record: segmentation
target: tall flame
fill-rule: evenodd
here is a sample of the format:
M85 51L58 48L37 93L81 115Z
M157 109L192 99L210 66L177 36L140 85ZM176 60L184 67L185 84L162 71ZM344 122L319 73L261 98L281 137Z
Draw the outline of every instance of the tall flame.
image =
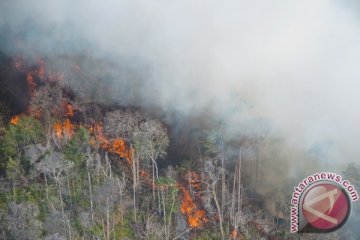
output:
M112 145L113 149L112 151L116 154L120 156L121 158L125 158L129 165L133 162L131 161L132 157L132 149L128 147L126 142L124 139L118 138L114 140L113 141Z
M92 129L93 132L96 137L97 141L99 142L99 146L107 151L115 154L122 158L126 159L127 163L130 165L132 162L133 148L129 147L127 141L121 138L116 138L112 140L110 140L105 136L103 132L103 128L102 124L96 123Z
M54 131L56 136L60 139L62 138L63 131L62 130L62 124L59 122L58 122L53 125Z
M66 119L63 123L59 122L56 122L53 126L54 132L56 136L60 139L61 139L64 137L69 138L73 136L74 132L74 126L69 119Z
M63 129L64 135L67 135L65 136L71 137L74 133L74 126L69 119L66 119L63 124Z
M181 213L187 216L187 220L188 224L191 228L197 228L201 227L208 221L205 210L199 210L197 205L194 202L189 191L184 187L180 187L183 194L183 197L182 202L180 208Z

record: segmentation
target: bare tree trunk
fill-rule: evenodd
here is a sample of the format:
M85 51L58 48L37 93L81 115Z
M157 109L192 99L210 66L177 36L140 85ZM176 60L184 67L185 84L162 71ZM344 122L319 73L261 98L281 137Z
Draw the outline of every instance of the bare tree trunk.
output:
M239 155L238 172L238 202L237 200L238 204L238 216L240 216L241 212L242 199L241 192L241 170L242 160L242 156L241 147L239 151Z
M111 178L111 165L109 160L108 155L109 154L105 153L106 169L105 168L106 178Z
M106 237L107 235L106 239L109 240L110 238L110 228L109 213L109 209L108 198L106 198L106 224L107 222L106 227L106 233L107 231Z
M48 201L49 199L49 191L48 186L46 173L44 173L44 177L46 190L45 193L46 191L46 197Z
M139 185L140 183L140 174L139 176L140 168L140 159L138 158L136 158L136 179L137 187L141 186Z
M234 172L233 183L232 196L230 212L230 219L234 221L232 223L235 227L236 223L236 220L234 212L235 210L236 194L237 193L236 188L237 178L238 165L236 164Z
M153 197L153 201L155 201L155 166L153 162L152 163L152 189Z
M199 143L198 141L197 145L199 154L200 164L200 168L202 169L203 168L203 164L201 150Z
M50 119L48 122L48 125L46 137L46 149L48 150L50 146L51 134Z
M221 239L224 240L225 238L225 236L223 228L223 218L220 205L219 204L216 194L215 186L210 187L212 188L211 193L212 191L214 201L219 215L219 225L221 233Z
M58 184L59 188L59 198L61 205L61 210L64 221L65 220L64 205L63 199L62 196L62 189L61 184Z
M59 181L58 183L59 191L59 195L61 206L61 210L64 223L66 223L68 227L68 230L69 240L71 240L72 236L71 235L71 228L69 219L65 216L64 208L64 204L62 196L62 185Z
M69 240L73 239L72 238L71 231L70 219L68 218L67 218L68 228Z
M224 212L225 198L225 192L226 188L225 177L224 160L224 156L223 141L221 141L221 174L221 214L225 213Z
M165 238L166 240L168 239L167 226L166 210L165 195L163 190L161 190L161 198L163 207L163 211L164 229Z
M158 167L156 162L153 156L149 156L155 168L155 175L157 180L159 177L158 171Z
M70 181L68 177L67 180L67 185L69 193L70 206L72 206L72 199L71 195L73 194L71 194Z
M132 164L133 180L133 207L134 221L136 224L137 220L137 216L136 218L137 213L136 202L136 193L137 185L136 170L136 166L135 159L133 159Z
M259 155L259 149L257 145L256 147L256 176L255 183L255 187L256 189L258 185L259 171L259 163L260 165L259 160L260 162Z
M172 213L174 208L176 197L175 193L172 193L172 204L170 210L168 221L168 230L169 236L168 236L170 240L170 231L171 223Z
M91 217L92 223L94 223L93 204L92 186L90 173L88 169L87 175L88 174L89 189L90 199L90 205Z
M103 228L102 230L103 234L103 236L104 238L102 239L106 239L106 233L105 224L102 214L101 215L101 220Z

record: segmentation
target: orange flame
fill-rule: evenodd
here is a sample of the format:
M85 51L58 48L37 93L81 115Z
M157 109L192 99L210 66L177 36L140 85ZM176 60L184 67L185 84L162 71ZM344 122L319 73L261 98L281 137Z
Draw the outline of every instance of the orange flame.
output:
M66 119L63 124L63 131L65 135L69 137L73 136L74 132L74 126L69 119Z
M234 228L231 232L229 238L232 239L236 239L238 236L238 232L236 228Z
M96 123L92 129L90 129L94 134L96 138L96 139L99 143L99 146L109 152L113 153L117 155L121 158L125 158L127 162L130 165L132 163L132 159L133 149L129 147L125 139L119 138L114 139L111 141L105 136L103 132L103 128L102 124Z
M92 132L93 132L96 138L96 139L99 143L101 148L108 149L108 147L110 144L108 139L104 136L103 131L103 127L101 123L95 123L92 129L89 130Z
M208 221L205 210L199 210L197 206L193 201L189 191L186 188L182 187L181 188L183 195L183 199L180 208L181 213L187 216L187 220L188 224L191 228L198 228L202 226Z
M69 103L65 100L63 102L63 106L65 113L66 116L70 118L74 116L74 107Z
M17 115L13 117L12 117L10 121L11 124L13 125L17 125L20 119L20 117L21 116Z
M121 158L125 158L128 164L130 165L133 162L131 161L132 155L132 149L128 147L126 141L123 139L119 138L114 140L112 146L113 146L113 150L112 151L116 154L120 156Z
M53 127L56 135L60 140L62 137L62 133L63 135L62 128L62 124L58 122L53 125Z
M190 171L186 173L184 177L185 177L185 178L191 186L193 188L197 190L200 190L201 186L201 176L200 174L195 172Z
M54 131L56 136L60 139L61 139L64 137L65 137L69 138L73 136L74 132L74 126L69 119L67 119L62 123L58 122L53 125Z
M30 95L33 96L34 96L36 87L36 84L34 80L33 73L34 72L29 72L26 77L26 81L30 91Z

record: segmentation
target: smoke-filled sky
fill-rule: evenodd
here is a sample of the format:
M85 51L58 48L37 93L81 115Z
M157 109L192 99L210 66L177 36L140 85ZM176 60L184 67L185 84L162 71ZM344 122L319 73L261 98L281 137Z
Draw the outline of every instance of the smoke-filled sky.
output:
M290 148L305 152L320 148L328 153L328 158L334 168L340 162L359 161L360 149L358 145L360 137L360 111L357 105L360 101L360 70L358 63L360 56L360 20L357 6L350 1L319 0L315 1L268 1L264 0L248 1L199 1L190 0L172 1L165 0L145 1L122 0L100 1L91 0L71 1L43 1L13 0L0 2L0 50L9 55L58 55L87 54L126 66L138 74L136 84L132 84L134 74L121 74L111 82L115 100L121 103L124 92L133 92L143 105L155 106L167 111L175 111L187 116L206 110L227 123L230 132L258 133L264 131L264 126L271 135L282 138Z

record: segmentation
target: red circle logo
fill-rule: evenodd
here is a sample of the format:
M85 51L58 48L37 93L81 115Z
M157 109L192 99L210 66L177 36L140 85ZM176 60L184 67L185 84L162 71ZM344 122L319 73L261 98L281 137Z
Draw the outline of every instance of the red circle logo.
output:
M346 221L350 211L350 202L348 197L344 190L332 184L326 183L321 183L314 186L307 191L303 199L302 204L302 211L305 218L308 223L313 227L320 230L328 232L338 228L342 226Z

